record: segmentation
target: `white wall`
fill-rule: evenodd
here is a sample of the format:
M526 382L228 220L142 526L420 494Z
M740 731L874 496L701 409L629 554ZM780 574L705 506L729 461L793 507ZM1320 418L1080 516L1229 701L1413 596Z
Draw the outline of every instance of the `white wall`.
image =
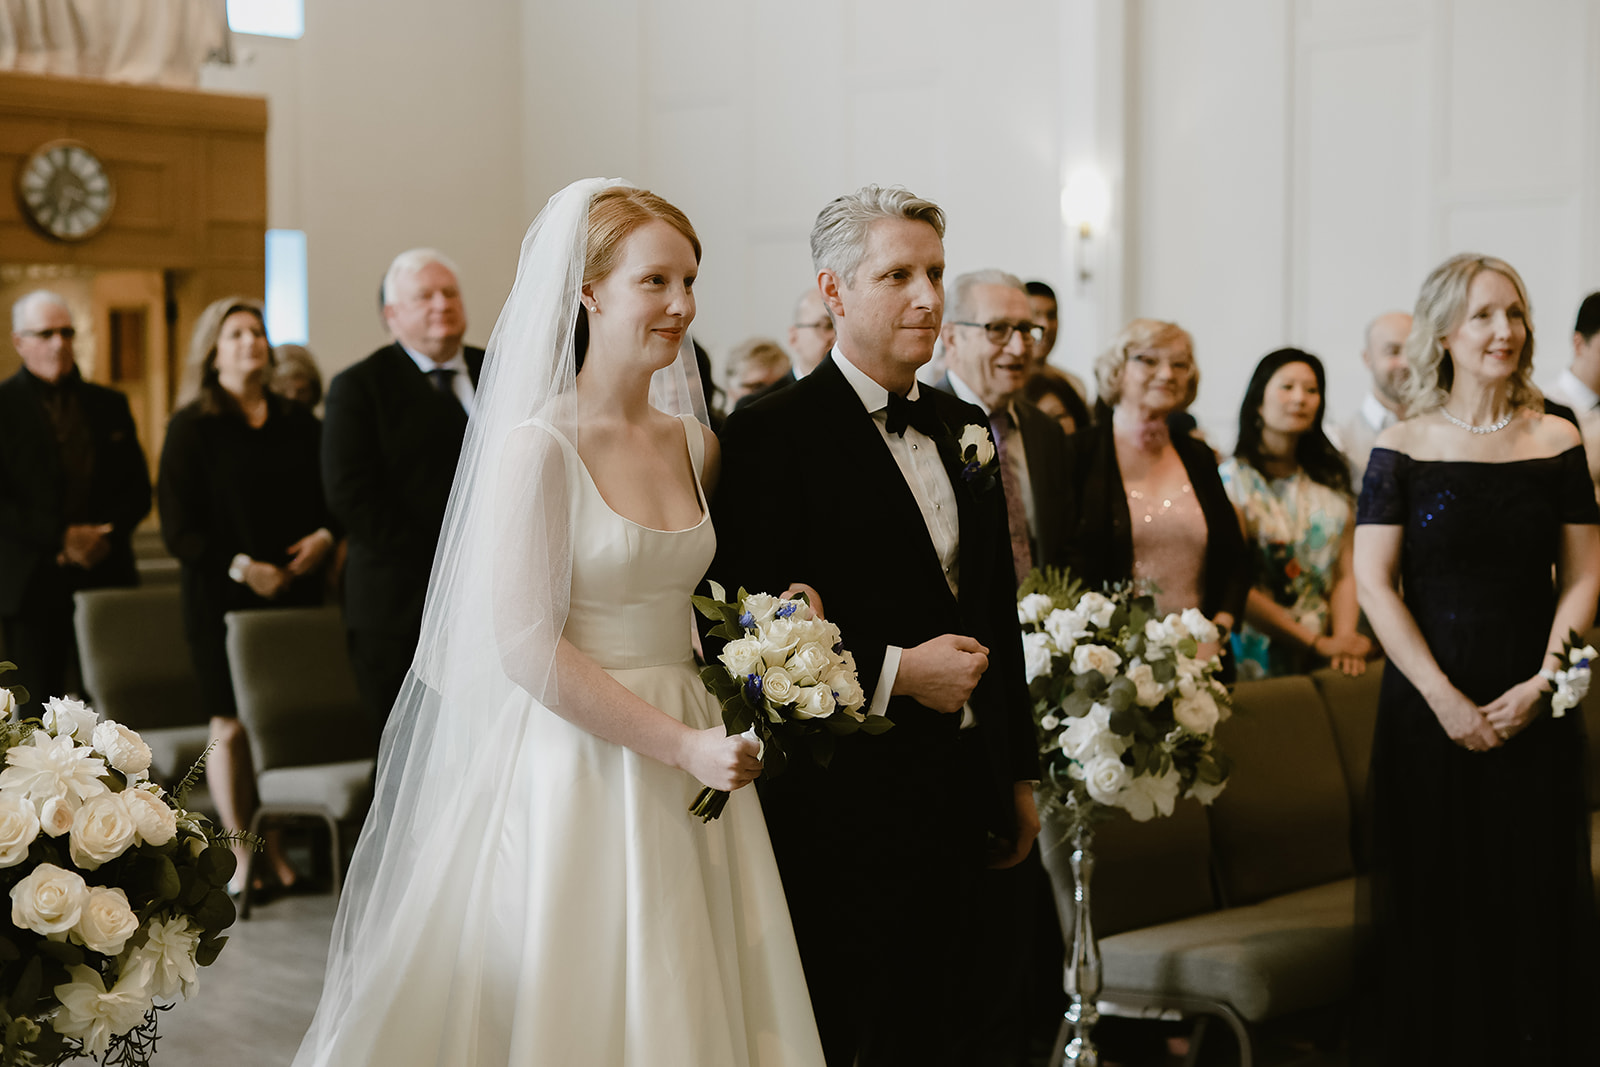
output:
M1570 356L1571 322L1581 296L1600 285L1600 0L1535 0L1511 5L1491 0L1232 0L1140 0L1132 37L1137 133L1134 152L1134 313L1174 319L1193 331L1204 376L1196 412L1220 444L1232 441L1243 389L1258 357L1278 345L1295 344L1321 355L1330 369L1330 412L1349 412L1368 386L1358 358L1364 324L1384 309L1410 309L1425 273L1451 253L1471 250L1504 257L1524 275L1533 301L1540 382L1552 381Z
M326 374L343 368L386 341L376 306L381 276L394 255L409 246L434 245L459 263L473 344L485 342L514 274L525 203L522 180L520 12L513 0L454 0L447 8L429 0L344 0L306 5L306 36L298 42L237 35L235 67L206 67L204 88L267 95L269 103L269 226L307 231L310 344Z

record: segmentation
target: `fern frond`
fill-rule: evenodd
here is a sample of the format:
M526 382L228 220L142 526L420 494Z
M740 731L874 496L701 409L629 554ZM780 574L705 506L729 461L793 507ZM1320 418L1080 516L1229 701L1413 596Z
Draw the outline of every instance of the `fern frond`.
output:
M186 808L187 795L191 788L198 782L208 758L217 743L214 738L197 759L183 778L171 792L174 802L181 808Z

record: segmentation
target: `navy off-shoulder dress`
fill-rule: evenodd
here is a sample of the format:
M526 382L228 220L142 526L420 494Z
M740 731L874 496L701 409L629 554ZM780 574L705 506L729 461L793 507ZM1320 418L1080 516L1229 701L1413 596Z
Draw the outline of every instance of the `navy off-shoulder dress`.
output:
M1547 704L1531 724L1496 750L1478 754L1453 743L1413 684L1393 665L1383 679L1370 773L1371 869L1363 892L1365 966L1360 977L1357 1062L1414 1066L1431 1064L1562 1065L1600 1062L1596 904L1591 874L1583 717L1578 710L1554 719ZM1468 698L1482 706L1541 670L1558 597L1553 575L1565 524L1600 524L1600 513L1580 446L1558 456L1514 462L1420 461L1381 447L1371 453L1358 509L1357 523L1402 526L1401 594L1441 670Z

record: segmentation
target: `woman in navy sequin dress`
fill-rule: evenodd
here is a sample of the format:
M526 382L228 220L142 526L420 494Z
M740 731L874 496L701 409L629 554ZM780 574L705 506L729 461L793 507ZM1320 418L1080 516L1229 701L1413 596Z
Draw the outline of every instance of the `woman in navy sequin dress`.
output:
M1358 510L1355 567L1362 605L1392 663L1383 680L1370 775L1372 865L1362 893L1364 946L1356 1062L1415 1066L1431 1064L1565 1065L1597 1062L1596 912L1590 863L1582 715L1551 716L1545 669L1569 632L1591 626L1600 584L1600 517L1578 434L1569 423L1543 413L1530 377L1533 342L1525 287L1510 265L1484 256L1456 256L1436 269L1423 285L1406 351L1411 370L1409 419L1381 434L1367 470Z

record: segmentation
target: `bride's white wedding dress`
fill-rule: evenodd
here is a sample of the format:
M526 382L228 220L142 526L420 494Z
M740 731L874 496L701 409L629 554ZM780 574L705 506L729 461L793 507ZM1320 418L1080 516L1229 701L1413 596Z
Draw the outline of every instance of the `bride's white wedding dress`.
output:
M782 888L754 788L735 791L720 819L704 825L687 811L701 785L691 776L588 734L519 691L492 723L496 736L466 739L503 748L498 780L431 784L473 793L471 826L433 827L419 851L446 867L400 897L386 960L367 959L349 1002L319 1021L321 1050L311 1059L303 1048L300 1063L498 1067L502 1065L782 1067L823 1063ZM573 520L571 596L564 636L643 700L696 728L720 724L720 711L698 678L690 646L689 597L712 559L716 540L702 493L700 523L678 532L649 529L616 514L604 501L574 447L551 426L539 424L560 441ZM704 448L700 424L682 418L698 486Z

